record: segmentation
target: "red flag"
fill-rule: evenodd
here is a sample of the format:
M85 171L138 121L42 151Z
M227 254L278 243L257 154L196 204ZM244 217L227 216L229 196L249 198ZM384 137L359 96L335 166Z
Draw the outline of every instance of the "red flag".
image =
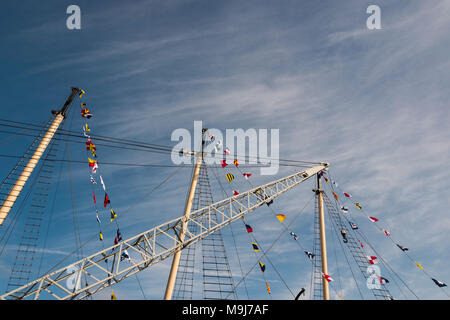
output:
M349 198L353 197L349 194L344 192L343 194L348 198Z
M105 192L104 207L105 207L110 203L110 199L109 199L107 194Z
M387 230L383 229L382 229L386 236L390 236L390 234Z
M362 248L364 248L364 247L363 243L359 240L358 240Z
M237 168L239 165L239 163L237 159L234 160L234 164Z
M96 204L95 192L93 192L93 196L94 204Z
M235 196L240 194L239 193L239 192L235 190L234 189L233 193Z
M373 217L369 217L369 218L372 222L376 222L379 221L377 218Z
M333 280L330 275L324 274L322 274L323 276L326 280L326 281L330 282L333 281Z
M377 264L378 262L378 260L376 256L369 256L367 257L370 264Z
M225 167L229 164L227 164L226 161L227 160L222 160L221 164L223 169Z
M247 179L252 176L252 173L243 173L243 176Z

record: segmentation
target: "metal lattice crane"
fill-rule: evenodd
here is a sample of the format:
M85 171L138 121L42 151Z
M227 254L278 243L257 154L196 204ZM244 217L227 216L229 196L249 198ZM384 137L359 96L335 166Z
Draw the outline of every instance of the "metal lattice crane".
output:
M69 265L59 269L21 287L0 296L0 300L29 298L36 299L42 298L71 299L82 299L90 296L141 271L178 253L183 249L210 235L245 215L253 211L320 172L329 166L326 162L321 164L255 188L235 196L230 197L189 213L190 215L174 219L89 256ZM82 277L86 277L89 281L89 285L82 287L76 285L71 289L67 285L70 280L77 284ZM197 232L191 232L187 227L188 223L198 225ZM105 263L107 259L113 262L112 268L108 270ZM212 218L213 214L217 215L217 220ZM184 237L179 236L184 232Z

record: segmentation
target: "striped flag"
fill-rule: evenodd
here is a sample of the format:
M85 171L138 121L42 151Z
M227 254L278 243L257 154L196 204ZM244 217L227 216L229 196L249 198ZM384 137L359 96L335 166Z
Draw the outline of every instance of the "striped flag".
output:
M330 277L332 276L322 273L324 274L322 274L325 279L328 283L329 282L335 281Z
M237 168L239 165L238 159L236 159L234 160L234 164Z
M246 224L245 225L246 229L248 233L254 232L253 231L253 230L251 226Z
M254 251L257 252L259 251L258 245L255 243L253 242L251 243Z
M228 182L232 182L230 181L234 180L234 175L230 174L232 173L227 173L226 175Z
M378 262L378 260L376 256L367 256L367 258L370 264L377 264Z
M390 236L390 235L389 231L388 231L384 229L381 230L385 233L386 236Z
M266 271L265 270L265 265L261 262L259 260L259 264L262 272Z
M379 221L377 218L373 217L369 217L369 220L373 221L371 222L375 222Z

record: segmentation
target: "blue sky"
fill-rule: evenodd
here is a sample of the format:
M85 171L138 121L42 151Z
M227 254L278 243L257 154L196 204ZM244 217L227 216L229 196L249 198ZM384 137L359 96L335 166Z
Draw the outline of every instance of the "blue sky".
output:
M37 123L47 121L51 109L61 106L73 85L86 89L85 100L95 115L90 124L97 134L169 145L171 132L178 128L193 129L193 120L202 120L208 128L280 128L280 158L331 162L331 175L366 208L366 213L379 218L397 240L410 248L410 253L432 275L445 282L450 282L447 265L450 255L445 245L448 241L450 176L446 167L450 154L449 97L450 5L447 1L242 1L187 1L133 1L133 5L119 1L76 1L82 12L82 30L71 31L66 28L66 9L73 1L3 1L1 14L0 31L2 36L0 92L3 105L0 118ZM165 186L143 201L135 203L174 170L101 166L101 172L118 215L125 238L181 215L188 186L190 170L182 170ZM363 216L354 212L354 218L381 254L422 300L448 298ZM43 269L49 269L74 248L73 224L68 167L64 165L45 256ZM294 291L309 284L311 265L285 234L268 255ZM87 166L72 164L73 198L79 218L82 241L97 233ZM238 244L235 249L228 228L224 232L233 273L238 280L240 272L234 251L238 251L245 273L255 260L242 225L232 227ZM147 298L162 299L170 261L165 261L139 274ZM268 247L282 230L266 208L249 216L261 247ZM143 163L169 163L170 157L152 154L99 148L99 161ZM313 185L311 181L277 200L273 208L293 218L310 198ZM312 205L291 228L302 236L302 245L311 247ZM21 155L31 139L1 134L3 154ZM4 292L17 243L12 239L0 261L0 289ZM266 276L271 285L273 299L293 299L274 271L268 266ZM247 283L251 298L267 299L267 294L259 270L254 270ZM381 6L382 29L373 31L366 29L366 9L371 3ZM115 287L117 298L142 299L135 278ZM346 266L342 264L340 293L347 299L359 298ZM77 102L65 128L82 131ZM78 145L69 145L71 159L85 160L85 151ZM15 160L1 158L0 177L6 176ZM392 284L393 297L414 298L402 287L406 296ZM95 240L83 250L90 253L102 248ZM271 178L254 175L253 185L269 182ZM282 168L276 178L292 173L293 169ZM216 185L213 196L218 200L223 196ZM236 186L243 191L249 186L240 180ZM104 235L112 244L113 230ZM95 298L108 298L107 289ZM247 298L241 286L238 292L242 298ZM334 242L330 235L330 253ZM218 184L211 173L212 184Z

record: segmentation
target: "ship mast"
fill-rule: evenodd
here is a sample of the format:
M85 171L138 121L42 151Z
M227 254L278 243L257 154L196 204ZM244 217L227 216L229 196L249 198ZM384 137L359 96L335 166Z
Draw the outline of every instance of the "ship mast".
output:
M203 160L203 150L205 142L205 136L208 129L202 128L202 137L201 150L197 153L196 162L192 178L189 192L185 208L184 214L184 218L179 236L179 240L182 242L184 241L186 230L187 232L187 224L191 211L192 204L194 197L201 165ZM172 296L179 265L182 251L181 248L175 252L173 259L169 276L164 297L164 300L171 300Z
M11 189L7 197L0 208L0 226L2 225L8 214L33 171L59 127L64 118L69 107L75 97L81 90L72 86L72 91L70 95L63 106L60 111L52 111L55 117L34 153Z

